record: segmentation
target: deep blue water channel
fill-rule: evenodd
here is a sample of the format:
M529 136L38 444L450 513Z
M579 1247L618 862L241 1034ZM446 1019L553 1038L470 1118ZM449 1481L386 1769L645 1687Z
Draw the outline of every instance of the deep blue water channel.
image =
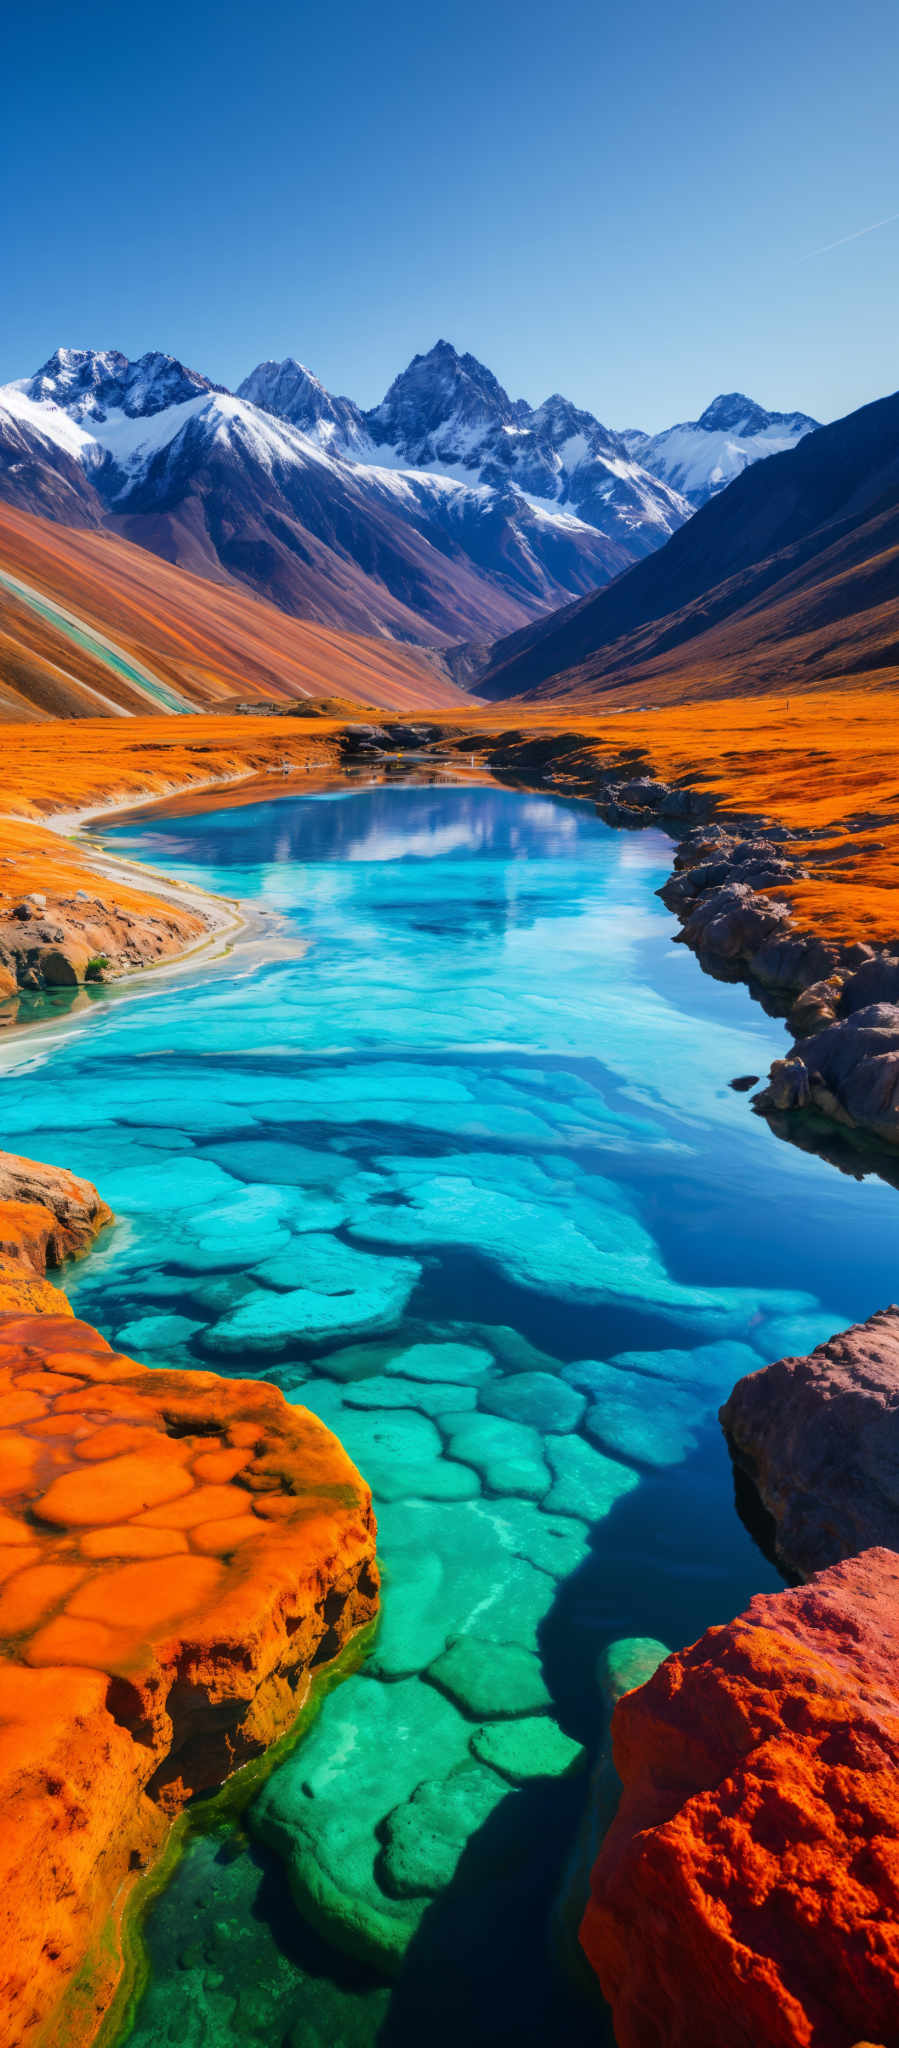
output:
M486 786L365 786L139 819L101 834L110 848L280 913L273 958L252 946L95 999L89 1017L3 1046L4 1143L93 1177L121 1220L67 1283L77 1310L140 1358L267 1376L333 1425L374 1487L384 1574L383 1619L368 1663L331 1693L309 1733L252 1804L243 1836L217 1832L195 1841L148 1923L152 1978L130 2037L132 2048L368 2048L368 2044L597 2042L604 2023L559 1962L551 1906L587 1794L586 1768L605 1724L598 1664L604 1646L641 1636L675 1647L777 1581L738 1520L716 1409L740 1373L816 1341L895 1297L896 1194L777 1141L728 1080L765 1072L784 1035L742 989L705 978L655 894L672 861L664 835L615 833L584 804Z

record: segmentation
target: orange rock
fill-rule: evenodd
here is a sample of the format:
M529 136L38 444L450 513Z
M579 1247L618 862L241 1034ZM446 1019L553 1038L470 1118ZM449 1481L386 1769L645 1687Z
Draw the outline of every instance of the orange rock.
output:
M65 1170L7 1153L0 1153L0 1249L14 1251L36 1273L42 1276L48 1266L60 1266L67 1257L79 1256L89 1249L101 1228L111 1221L111 1212L90 1182Z
M249 1512L252 1502L244 1488L236 1485L194 1485L189 1497L152 1509L140 1516L141 1525L151 1527L174 1528L190 1528L206 1522L219 1520Z
M203 1453L193 1461L193 1470L197 1478L209 1483L225 1483L233 1478L249 1464L252 1453L248 1450L227 1450Z
M86 1432L76 1444L76 1454L80 1460L91 1462L111 1459L122 1453L148 1450L152 1452L158 1447L159 1438L158 1429L151 1427L144 1429L133 1423L117 1422L91 1429L86 1425ZM72 1428L67 1416L63 1426Z
M169 1556L188 1549L187 1537L179 1530L154 1529L126 1524L109 1528L91 1530L81 1537L80 1548L83 1556L93 1559Z
M69 1616L99 1621L142 1638L168 1626L175 1620L213 1604L221 1583L221 1567L213 1560L195 1556L180 1557L174 1569L154 1559L113 1565L78 1589L66 1603Z
M611 2004L618 2048L623 2048L844 2048L865 2036L896 2048L899 2027L899 1554L877 1548L819 1574L800 1589L753 1599L745 1615L665 1660L648 1683L620 1700L613 1719L614 1757L623 1787L619 1811L597 1858L581 1941Z
M194 1547L203 1554L226 1555L239 1545L259 1535L259 1519L252 1515L246 1514L219 1521L206 1521L192 1532Z
M58 1608L84 1577L84 1571L76 1565L53 1562L44 1562L31 1566L21 1565L18 1571L9 1581L0 1595L0 1637L9 1638L29 1632L52 1611Z
M66 1316L73 1313L64 1293L47 1280L31 1274L19 1260L0 1254L0 1314L27 1312L36 1315Z
M178 1460L170 1455L164 1438L157 1453L136 1452L103 1461L101 1471L76 1469L57 1478L35 1505L42 1520L58 1524L87 1526L125 1521L154 1505L191 1492L192 1480Z
M89 2048L122 1971L120 1920L137 1877L164 1845L169 1816L282 1734L303 1703L317 1651L341 1646L376 1610L375 1530L369 1491L330 1431L267 1384L146 1368L110 1350L96 1332L72 1318L0 1314L0 1486L0 1625L7 1651L0 1664L0 2003L10 2048Z

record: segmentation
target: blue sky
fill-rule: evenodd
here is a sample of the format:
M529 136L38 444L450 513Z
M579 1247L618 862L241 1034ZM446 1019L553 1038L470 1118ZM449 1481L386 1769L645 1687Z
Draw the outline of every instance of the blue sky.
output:
M297 354L331 387L371 404L410 357L442 335L483 358L513 393L536 402L557 388L613 425L661 426L696 414L718 391L743 388L766 404L832 417L899 386L899 218L865 235L857 232L899 211L899 11L892 0L857 0L850 14L814 0L757 0L752 7L652 0L627 8L618 0L465 0L248 6L192 0L141 11L96 0L83 9L51 1L5 30L4 239L0 379L31 372L57 343L169 351L231 385L262 357Z

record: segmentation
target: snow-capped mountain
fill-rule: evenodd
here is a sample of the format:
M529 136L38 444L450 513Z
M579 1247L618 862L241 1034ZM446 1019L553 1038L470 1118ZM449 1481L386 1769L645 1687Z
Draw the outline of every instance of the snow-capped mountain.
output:
M200 574L243 583L301 617L438 646L461 640L486 641L610 579L633 559L615 541L574 517L532 505L516 492L351 458L331 447L345 448L355 420L303 371L280 379L311 433L155 352L132 362L116 352L58 350L35 376L0 390L0 493L15 504L75 523L103 525Z
M236 389L239 398L292 424L318 441L319 445L341 454L352 454L354 448L368 444L368 436L363 412L351 399L332 395L312 372L289 356L281 362L269 361L261 363Z
M118 351L58 349L35 374L0 389L0 497L65 523L106 527L198 574L247 586L298 616L433 646L489 642L603 586L659 547L682 526L695 506L756 457L790 445L815 424L802 415L767 415L744 398L717 399L698 422L654 437L616 433L557 393L535 408L509 395L485 365L442 340L395 379L381 404L365 413L349 398L335 396L295 359L259 364L235 394L158 350L131 360Z
M202 394L224 389L169 356L153 351L132 362L118 351L75 350L58 348L33 378L22 380L14 387L36 402L50 402L64 408L74 420L103 422L109 410L120 411L133 418L150 416Z
M618 437L591 415L556 393L537 408L510 397L490 370L470 354L459 354L450 342L440 340L395 379L381 404L364 414L349 400L332 398L311 374L293 361L260 365L239 388L240 395L299 425L323 446L338 449L359 463L445 476L456 481L519 494L536 510L584 522L623 548L629 562L640 558L670 536L689 515L690 507L668 484L647 472Z
M652 436L638 429L624 430L620 437L634 460L683 495L693 509L697 509L757 460L792 449L804 436L817 428L819 422L800 412L785 413L769 412L742 394L734 393L719 395L696 421L679 424Z

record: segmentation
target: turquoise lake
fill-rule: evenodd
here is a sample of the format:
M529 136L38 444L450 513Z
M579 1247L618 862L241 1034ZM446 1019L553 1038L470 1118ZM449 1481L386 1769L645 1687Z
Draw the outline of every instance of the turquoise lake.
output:
M102 832L104 846L278 914L272 958L244 941L229 956L97 994L87 1015L3 1043L3 1144L91 1176L120 1220L66 1283L76 1310L136 1357L268 1377L334 1427L374 1488L384 1580L382 1619L368 1663L331 1692L311 1730L250 1806L242 1831L195 1839L147 1926L152 1978L128 2040L137 2048L351 2048L602 2041L603 2018L562 1960L553 1903L588 1794L588 1768L605 1728L597 1666L603 1647L634 1636L680 1646L779 1582L738 1520L717 1409L738 1376L868 1314L895 1297L896 1195L777 1140L729 1080L766 1071L785 1034L743 990L705 977L655 894L672 863L663 834L613 832L584 803L487 787L408 782L147 815Z

